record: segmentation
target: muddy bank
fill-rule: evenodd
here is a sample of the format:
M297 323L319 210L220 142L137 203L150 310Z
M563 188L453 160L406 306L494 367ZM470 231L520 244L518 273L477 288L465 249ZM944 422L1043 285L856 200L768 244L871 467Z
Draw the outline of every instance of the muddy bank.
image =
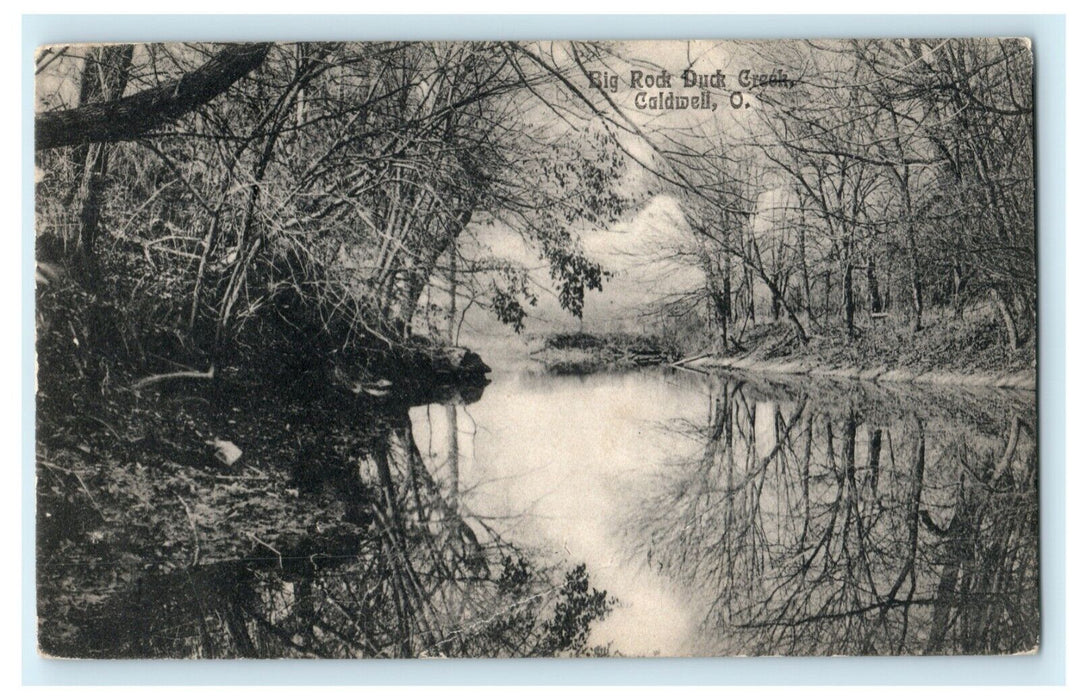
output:
M703 369L715 369L738 370L771 374L852 379L880 383L901 383L991 387L1033 391L1037 388L1035 369L998 372L985 372L967 373L946 370L922 371L904 368L894 369L884 366L867 368L822 366L805 359L765 359L751 355L730 357L705 357L682 363L680 366Z
M897 322L874 324L859 329L852 337L846 337L840 328L822 327L804 343L800 342L789 326L783 322L763 323L749 329L725 351L716 346L703 348L700 354L691 354L680 363L685 366L737 370L783 375L853 379L878 383L1005 388L1032 391L1036 388L1036 347L1031 339L1011 351L1002 341L1000 328L993 317L984 314L963 319L947 318L924 318L924 326L916 331Z
M63 658L226 658L546 655L600 653L585 647L589 626L611 608L606 594L591 587L584 565L540 562L501 534L500 525L472 512L458 494L472 487L455 470L423 458L414 434L408 408L424 401L458 407L479 400L484 384L432 386L422 397L402 395L396 387L383 396L313 386L270 386L223 373L213 382L159 382L141 390L39 402L37 441L37 593L40 653ZM226 441L234 450L225 460L214 448Z

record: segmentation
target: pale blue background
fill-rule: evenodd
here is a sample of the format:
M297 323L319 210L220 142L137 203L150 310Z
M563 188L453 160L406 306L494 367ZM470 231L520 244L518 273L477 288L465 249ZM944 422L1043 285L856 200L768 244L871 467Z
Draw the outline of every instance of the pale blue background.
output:
M1065 226L1065 17L1057 16L790 15L786 16L260 16L45 16L23 17L23 415L23 681L27 684L460 684L777 684L1063 684L1065 676L1065 452L1064 448ZM185 661L94 662L43 660L36 655L34 586L33 291L33 49L43 43L87 41L455 39L645 39L885 37L889 36L1025 36L1033 38L1036 70L1040 312L1039 393L1041 456L1042 652L1033 656L996 658L661 659L397 661Z

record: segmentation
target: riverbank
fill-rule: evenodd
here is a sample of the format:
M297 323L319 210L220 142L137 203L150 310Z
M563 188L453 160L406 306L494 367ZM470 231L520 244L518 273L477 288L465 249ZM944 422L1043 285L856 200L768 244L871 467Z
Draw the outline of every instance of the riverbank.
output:
M969 320L936 320L917 332L887 324L863 330L849 342L835 332L812 337L806 346L800 345L790 330L782 323L763 325L750 330L744 338L738 351L691 355L676 365L702 369L722 369L785 375L839 378L878 382L995 387L1034 391L1036 387L1035 346L1029 342L1013 352L1004 347L998 337L999 332L992 319L978 318Z

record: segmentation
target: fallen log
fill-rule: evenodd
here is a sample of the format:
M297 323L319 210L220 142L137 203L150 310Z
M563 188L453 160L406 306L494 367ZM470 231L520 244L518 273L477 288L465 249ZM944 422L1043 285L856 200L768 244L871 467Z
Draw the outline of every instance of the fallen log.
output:
M680 359L671 363L671 366L676 367L715 355L715 351L709 351L694 356Z

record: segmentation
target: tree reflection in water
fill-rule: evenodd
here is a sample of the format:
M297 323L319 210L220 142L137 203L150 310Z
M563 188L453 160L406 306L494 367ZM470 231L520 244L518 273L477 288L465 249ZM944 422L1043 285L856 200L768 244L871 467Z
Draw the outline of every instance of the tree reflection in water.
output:
M611 603L605 593L591 588L584 564L566 572L537 567L524 552L502 539L494 529L462 508L456 469L431 471L417 450L406 406L357 416L357 425L369 425L349 469L304 476L309 481L327 480L346 503L347 528L334 529L281 550L264 541L250 558L201 564L167 574L149 576L90 609L71 648L82 657L315 657L518 656L595 653L585 645L591 623L607 614ZM447 400L448 413L470 397Z
M1037 453L1033 399L996 393L984 402L919 394L894 394L855 385L840 388L764 385L729 377L712 383L707 423L668 425L698 445L689 458L673 460L636 500L629 527L631 552L690 590L705 591L702 647L709 653L762 655L1010 653L1033 649L1039 640Z

